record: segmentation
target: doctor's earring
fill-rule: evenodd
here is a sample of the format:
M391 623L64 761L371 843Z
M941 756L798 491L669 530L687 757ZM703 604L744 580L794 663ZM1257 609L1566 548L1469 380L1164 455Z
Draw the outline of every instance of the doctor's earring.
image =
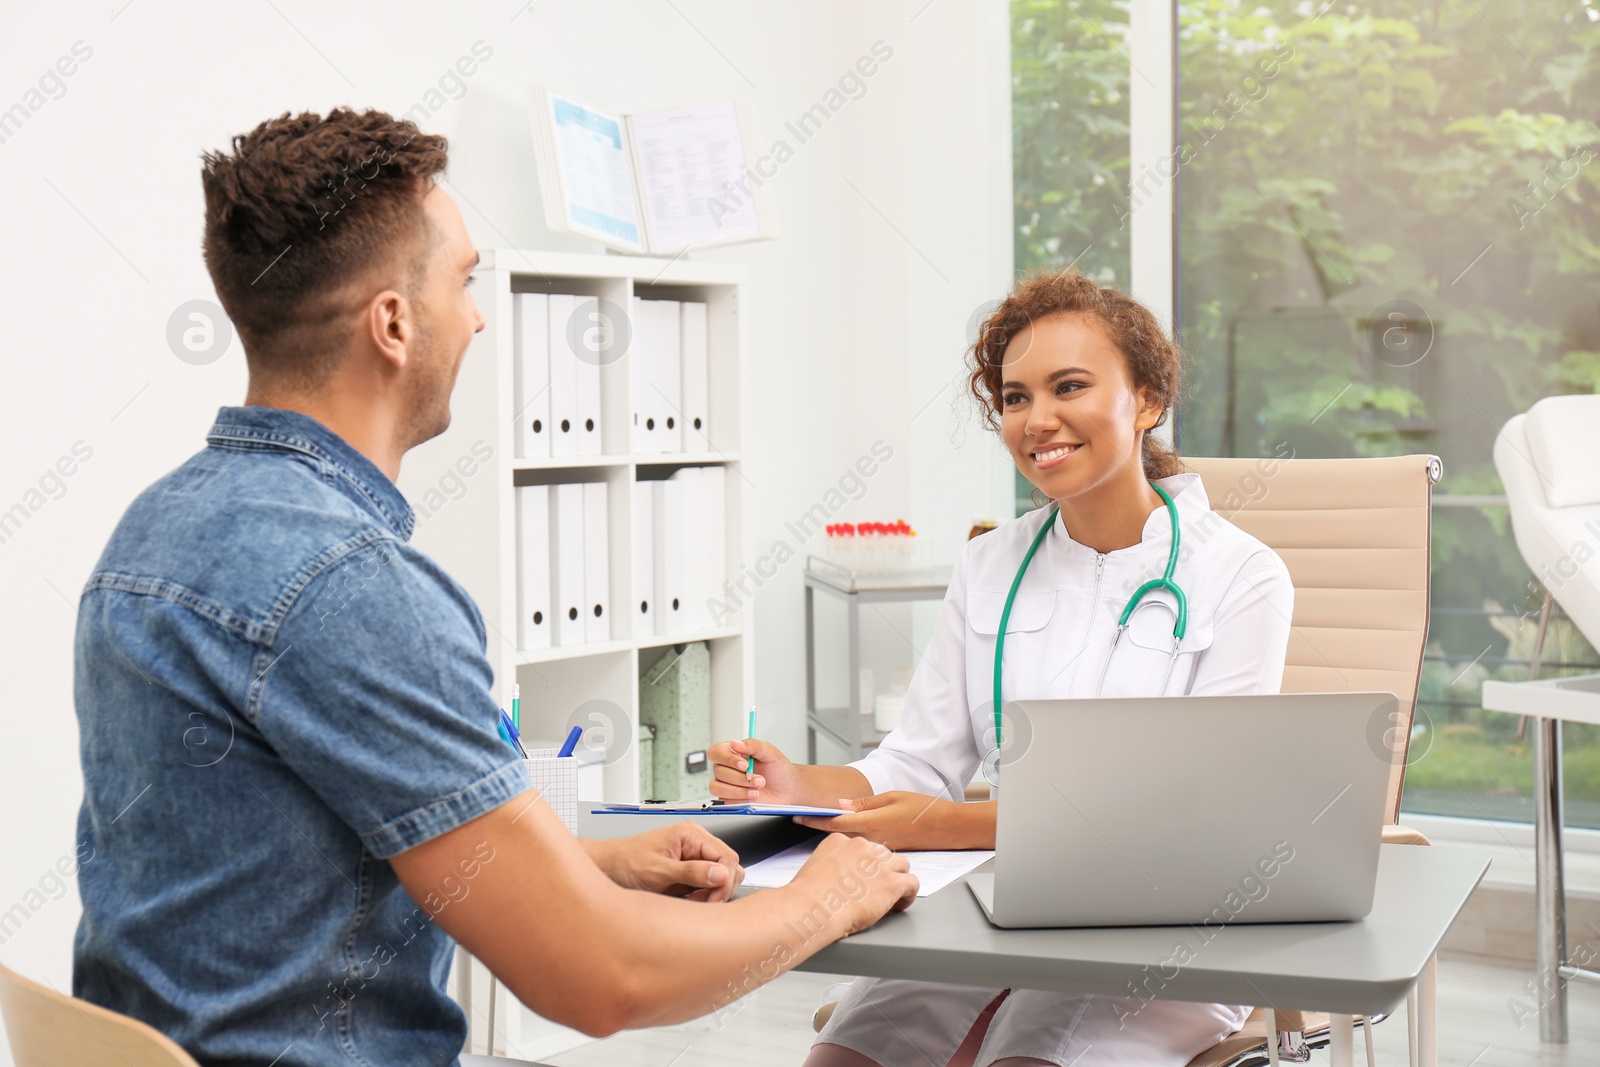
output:
M1035 509L1041 508L1050 502L1050 498L1041 490L1037 486L1031 490L1030 499L1033 504Z

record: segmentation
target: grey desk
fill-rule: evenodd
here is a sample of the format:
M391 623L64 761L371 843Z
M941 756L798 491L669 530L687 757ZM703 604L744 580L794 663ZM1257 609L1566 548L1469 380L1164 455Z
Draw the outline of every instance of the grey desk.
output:
M1489 865L1488 855L1471 850L1385 844L1382 848L1373 912L1362 922L1229 926L1207 942L1191 927L1007 930L992 927L961 881L810 957L800 968L807 971L1126 996L1141 988L1162 999L1277 1006L1334 1012L1333 1067L1349 1064L1353 1046L1349 1016L1387 1013L1416 991L1417 1061L1424 1067L1435 1066L1433 959L1435 950ZM739 851L743 862L752 862L816 834L783 820L708 815L697 819ZM589 805L580 805L580 833L595 837L618 837L658 824L662 817L588 815ZM1188 941L1194 956L1174 974L1158 965L1173 956L1178 941Z

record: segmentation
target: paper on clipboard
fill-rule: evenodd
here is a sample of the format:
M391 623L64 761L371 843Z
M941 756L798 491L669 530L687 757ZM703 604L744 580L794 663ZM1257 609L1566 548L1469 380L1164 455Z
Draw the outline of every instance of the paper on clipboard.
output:
M648 814L671 815L757 815L790 817L798 815L833 817L849 813L844 809L798 805L728 802L710 799L670 802L646 802L637 804L613 803L592 810L591 814Z

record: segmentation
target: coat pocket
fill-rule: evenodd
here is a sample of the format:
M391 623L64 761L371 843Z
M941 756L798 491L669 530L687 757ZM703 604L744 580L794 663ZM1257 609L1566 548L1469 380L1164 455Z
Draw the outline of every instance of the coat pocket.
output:
M1128 627L1104 664L1103 696L1149 696L1158 694L1177 695L1187 692L1199 654L1212 643L1214 630L1210 613L1189 612L1184 638L1179 642L1177 657L1173 658L1173 625L1176 617L1170 607L1151 598L1148 603L1141 603L1130 618Z
M1006 622L1006 632L1036 631L1044 628L1053 614L1057 594L1053 591L1019 591ZM1007 591L987 590L969 590L966 599L967 623L975 633L991 636L998 634Z

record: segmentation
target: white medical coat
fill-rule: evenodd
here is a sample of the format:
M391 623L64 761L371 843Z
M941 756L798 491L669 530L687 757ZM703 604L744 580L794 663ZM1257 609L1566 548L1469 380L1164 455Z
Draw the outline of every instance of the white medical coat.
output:
M1139 544L1102 554L1075 541L1058 516L1023 578L1007 625L1002 700L1093 697L1110 655L1102 696L1155 695L1171 656L1175 598L1163 589L1146 594L1111 657L1111 640L1121 611L1139 585L1164 573L1171 542L1170 512L1161 506L1147 518ZM1046 506L967 542L953 573L933 637L913 676L902 722L874 752L856 763L876 793L898 789L958 799L995 743L992 675L996 632L1015 572L1050 510ZM1175 578L1187 597L1188 621L1166 694L1246 694L1279 692L1293 609L1293 588L1285 565L1271 549L1212 512L1198 474L1182 474L1156 482L1174 498L1182 536ZM1244 1023L1247 1007L1018 990L1004 1001L984 1036L976 1063L1018 1055L1076 1067L1178 1067ZM882 1064L945 1063L997 989L857 978L817 1040L842 1045Z
M958 799L995 743L993 672L995 641L1006 596L1028 547L1051 510L1047 505L967 542L954 569L935 631L913 676L902 720L875 751L856 763L876 793L899 789ZM1188 600L1188 622L1165 693L1195 695L1279 692L1293 606L1293 590L1287 568L1273 550L1213 512L1198 474L1186 473L1156 481L1172 496L1180 518L1180 555L1174 578ZM1002 706L1013 699L1094 698L1121 611L1139 585L1164 573L1172 539L1169 511L1160 506L1147 517L1139 544L1103 554L1073 540L1059 514L1027 570L1008 620L1004 654ZM1171 656L1175 598L1165 590L1153 590L1142 599L1110 660L1101 696L1155 695Z

